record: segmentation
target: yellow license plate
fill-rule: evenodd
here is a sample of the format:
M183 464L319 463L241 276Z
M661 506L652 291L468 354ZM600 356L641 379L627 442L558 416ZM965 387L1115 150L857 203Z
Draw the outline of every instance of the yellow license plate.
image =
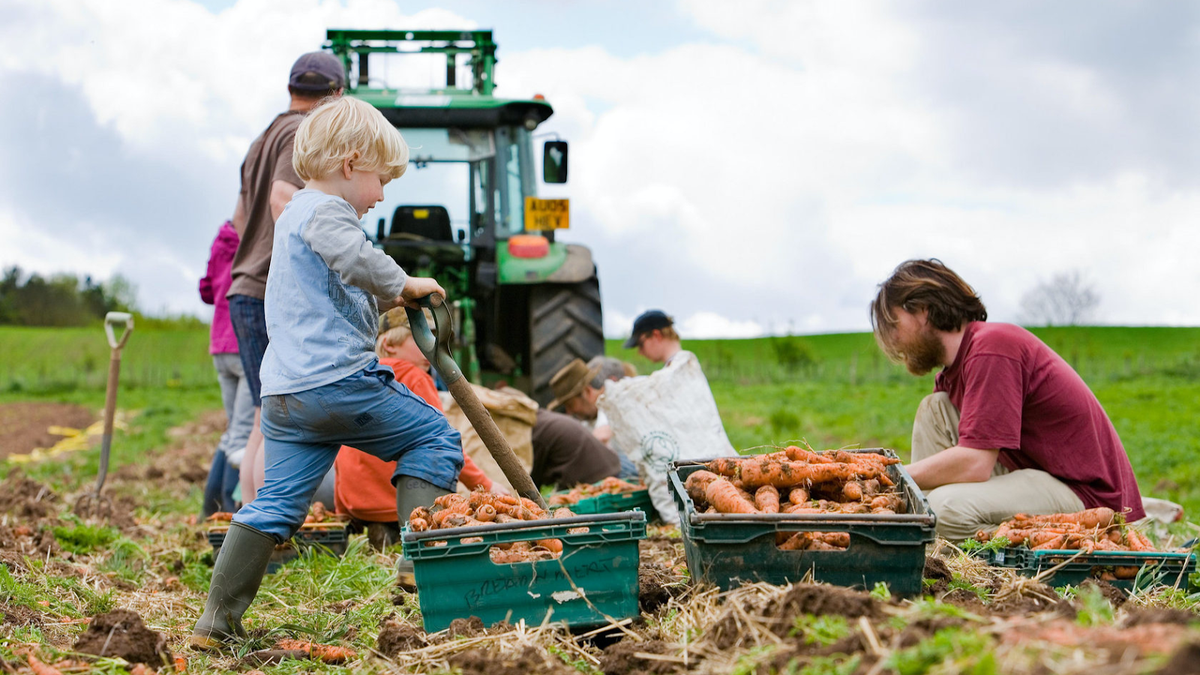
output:
M569 228L569 199L542 199L534 197L525 197L525 230L542 231Z

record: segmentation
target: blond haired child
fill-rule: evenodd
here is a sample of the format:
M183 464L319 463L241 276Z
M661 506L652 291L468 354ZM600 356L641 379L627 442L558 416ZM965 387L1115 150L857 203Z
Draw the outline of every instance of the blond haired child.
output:
M383 198L383 185L405 173L409 150L399 133L370 105L353 98L339 98L316 107L297 129L293 158L294 170L307 183L292 198L276 222L271 265L266 287L265 314L270 342L262 364L262 432L265 438L266 476L256 499L236 514L216 562L206 606L190 640L195 647L210 648L245 634L240 619L255 597L275 545L289 539L303 522L312 496L345 443L397 465L393 477L398 512L405 515L454 489L463 463L460 437L439 411L395 381L392 369L381 365L374 351L379 311L399 305L416 306L413 299L444 291L433 279L412 277L367 240L358 220Z

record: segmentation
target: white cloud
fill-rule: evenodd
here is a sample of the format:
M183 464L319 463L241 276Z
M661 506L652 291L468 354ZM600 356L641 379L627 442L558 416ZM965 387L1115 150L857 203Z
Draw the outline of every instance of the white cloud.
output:
M765 333L764 328L757 322L749 320L742 321L732 320L714 312L698 312L679 322L678 331L681 337L685 339L742 338L762 337Z
M940 256L980 290L996 319L1013 319L1021 294L1038 280L1066 269L1081 269L1098 283L1103 320L1127 323L1200 323L1200 272L1191 261L1200 239L1192 222L1200 202L1192 121L1200 110L1191 88L1193 70L1195 18L1167 8L1134 10L1120 3L1089 3L1068 38L1049 9L987 13L957 6L770 0L680 0L679 10L713 37L702 43L656 45L654 53L617 58L602 45L519 51L504 48L504 26L498 26L500 96L546 95L557 111L545 127L572 141L571 183L542 192L571 197L573 229L562 237L594 246L605 296L605 333L623 336L642 306L663 306L706 335L864 329L874 286L906 257ZM236 186L236 169L247 144L285 103L284 78L294 56L320 46L326 27L471 27L472 19L434 8L407 15L390 0L244 0L215 15L186 0L16 0L15 21L0 24L0 74L31 74L80 88L98 128L117 135L123 152L217 186ZM144 269L165 281L140 283L147 307L199 308L180 278L202 268L210 234L232 202L232 194L221 194L186 226L205 230L184 244L170 213L153 241L98 227L94 238L63 242L48 235L17 241L22 204L0 204L0 257L36 269L56 259L93 271ZM1182 38L1112 42L1112 31L1154 20ZM112 200L139 199L134 189Z

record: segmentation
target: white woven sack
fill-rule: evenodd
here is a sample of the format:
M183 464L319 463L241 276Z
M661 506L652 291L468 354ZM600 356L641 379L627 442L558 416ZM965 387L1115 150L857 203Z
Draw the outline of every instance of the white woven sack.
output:
M705 459L736 454L725 432L713 397L696 357L691 352L680 352L668 366L648 376L624 379L606 384L597 406L607 415L616 446L625 449L636 464L656 508L665 522L678 524L679 516L670 492L667 476L671 461Z

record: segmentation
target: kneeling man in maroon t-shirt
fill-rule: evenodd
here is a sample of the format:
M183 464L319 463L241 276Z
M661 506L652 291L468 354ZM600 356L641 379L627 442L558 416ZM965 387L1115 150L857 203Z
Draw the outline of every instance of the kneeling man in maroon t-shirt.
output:
M875 337L883 352L917 376L941 366L933 392L920 403L914 424L911 462L906 468L927 497L938 518L937 532L952 541L968 538L981 529L992 529L1018 512L1033 514L1072 512L1104 505L1124 514L1130 522L1146 516L1132 468L1115 429L1098 400L1071 366L1034 335L1017 325L986 323L986 309L973 289L938 260L913 260L902 263L882 285L870 308Z

